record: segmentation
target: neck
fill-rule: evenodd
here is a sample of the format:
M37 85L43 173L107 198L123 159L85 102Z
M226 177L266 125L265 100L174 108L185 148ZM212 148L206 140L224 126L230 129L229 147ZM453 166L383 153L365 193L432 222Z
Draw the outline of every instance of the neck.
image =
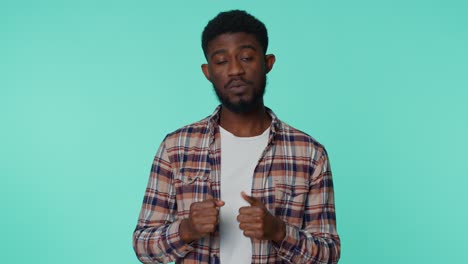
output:
M256 108L255 108L248 112L244 113L238 113L230 111L227 107L222 106L220 114L220 124L223 128L236 136L241 137L249 137L256 136L261 134L270 126L271 122L271 118L263 104Z

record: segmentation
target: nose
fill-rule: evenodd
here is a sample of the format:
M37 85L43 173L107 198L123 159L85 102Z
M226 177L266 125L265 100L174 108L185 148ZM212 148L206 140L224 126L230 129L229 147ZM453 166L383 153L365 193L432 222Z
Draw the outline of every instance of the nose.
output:
M233 59L229 65L228 73L230 76L234 76L241 75L245 73L244 69L240 61L236 59L234 61Z

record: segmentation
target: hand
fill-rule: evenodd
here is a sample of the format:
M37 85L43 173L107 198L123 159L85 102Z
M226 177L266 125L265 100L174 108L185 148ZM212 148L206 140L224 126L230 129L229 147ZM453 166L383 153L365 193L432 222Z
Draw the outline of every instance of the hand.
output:
M280 243L284 238L286 234L286 227L284 222L280 219L272 215L263 204L260 199L249 196L242 192L241 195L245 201L246 201L251 205L246 207L241 207L239 210L239 214L237 217L240 229L243 230L244 235L247 237L263 240L271 240Z
M196 202L191 204L190 209L189 218L182 220L179 231L182 240L188 243L206 236L215 231L216 226L218 223L218 219L219 212L218 208L223 206L225 204L222 200L210 199L202 202Z

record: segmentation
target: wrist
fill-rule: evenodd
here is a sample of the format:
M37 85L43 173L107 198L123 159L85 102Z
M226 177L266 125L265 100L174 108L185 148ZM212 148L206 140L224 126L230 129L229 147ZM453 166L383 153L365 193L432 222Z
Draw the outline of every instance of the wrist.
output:
M286 225L282 220L277 217L276 219L277 221L277 230L278 230L275 234L273 241L279 244L282 242L286 235Z
M188 219L183 219L180 224L179 231L180 238L186 243L190 243L195 240L193 237L190 226L190 223Z

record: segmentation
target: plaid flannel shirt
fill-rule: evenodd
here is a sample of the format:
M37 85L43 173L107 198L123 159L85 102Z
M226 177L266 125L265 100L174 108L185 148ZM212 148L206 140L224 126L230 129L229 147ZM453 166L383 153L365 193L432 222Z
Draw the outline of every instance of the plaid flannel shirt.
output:
M280 245L272 241L252 239L252 263L337 263L340 256L340 241L336 229L336 222L332 176L326 151L323 146L309 136L278 120L271 110L267 109L272 119L268 144L262 155L254 172L251 192L253 196L261 199L270 213L281 218L286 224L286 235ZM184 127L167 135L158 150L153 163L137 226L133 235L133 246L139 260L145 263L165 263L174 261L178 263L220 263L220 245L219 230L208 236L188 244L181 240L179 233L179 226L182 219L189 217L190 204L212 198L221 199L220 186L222 179L220 172L221 147L218 123L220 106L212 115L196 123Z

